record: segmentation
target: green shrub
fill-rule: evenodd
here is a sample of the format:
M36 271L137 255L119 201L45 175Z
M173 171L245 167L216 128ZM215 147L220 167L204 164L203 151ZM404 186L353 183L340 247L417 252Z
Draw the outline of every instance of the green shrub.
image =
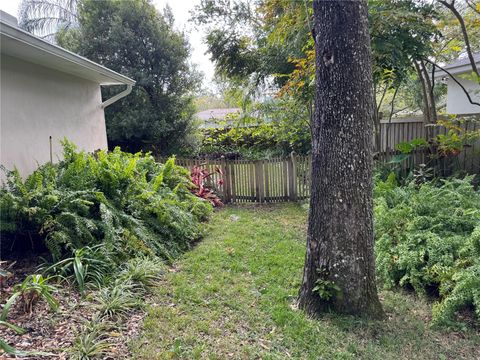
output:
M433 317L436 323L446 325L452 325L456 311L463 308L467 305L473 305L478 319L480 319L480 225L478 225L460 251L460 255L452 268L440 268L436 270L441 280L440 293L444 299L433 306Z
M251 159L289 155L293 151L302 154L308 153L310 149L310 133L308 129L292 127L285 128L282 124L274 124L266 123L257 126L208 129L204 130L204 138L200 152L202 154L208 154L217 155L230 153L240 155L245 158Z
M76 360L84 360L103 358L111 347L107 340L106 333L109 327L104 323L95 319L85 323L79 330L73 346L69 351L69 359Z
M192 195L189 190L190 183L188 171L174 164L174 158L169 159L165 164L157 164L150 155L124 153L117 147L113 152L101 151L91 154L77 151L74 144L64 141L64 160L57 164L45 164L23 181L17 171L8 172L5 185L0 191L0 210L1 214L0 229L3 237L16 239L16 246L29 246L32 242L37 250L44 243L56 261L70 255L76 250L86 246L105 245L105 249L118 264L141 254L158 256L169 260L188 248L189 244L202 234L201 221L205 219L211 211L210 204Z
M48 304L51 310L55 311L58 309L59 303L52 294L58 290L53 285L49 284L50 278L44 278L41 274L28 275L21 284L17 284L14 288L14 291L3 307L3 309L0 315L0 321L6 321L10 309L19 298L25 313L33 313L33 305L40 300L45 300Z
M72 358L85 359L101 357L110 349L107 341L108 319L121 319L131 310L141 306L141 296L159 281L164 266L163 261L173 259L203 234L202 221L206 220L212 209L210 203L193 195L190 190L193 185L187 170L176 165L173 157L164 164L158 164L151 155L123 153L118 147L113 152L101 151L91 154L77 151L74 145L64 141L64 160L57 164L45 164L23 181L17 171L7 172L5 185L0 189L0 230L2 234L2 250L33 248L37 253L48 248L54 264L44 264L41 268L45 273L71 282L87 300L93 301L96 312L95 318L87 324L77 336L70 354ZM55 289L40 275L31 275L17 288L0 315L0 322L5 323L8 311L18 297L22 299L26 308L31 311L33 303L40 298L45 299L53 309L59 305L51 294ZM10 346L0 340L2 348ZM0 276L6 276L7 272L2 270Z
M440 302L434 308L434 322L447 322L453 319L455 312L464 307L475 306L477 315L480 315L480 283L479 279L480 261L480 192L475 190L471 184L472 178L440 180L417 185L413 182L405 186L397 186L395 178L391 176L385 181L376 183L375 192L375 220L377 271L379 278L387 288L399 285L412 288L419 293L440 296Z

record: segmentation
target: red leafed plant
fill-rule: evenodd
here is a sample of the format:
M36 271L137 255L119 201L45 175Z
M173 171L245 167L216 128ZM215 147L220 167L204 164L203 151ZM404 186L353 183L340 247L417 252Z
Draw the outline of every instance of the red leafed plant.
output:
M191 171L191 180L195 186L191 190L192 193L201 198L205 199L211 203L215 207L219 207L223 205L223 204L218 196L208 185L208 179L215 173L220 174L220 178L216 181L218 185L223 185L224 181L222 177L224 172L218 167L215 168L215 172L211 173L205 168L201 166L194 166Z

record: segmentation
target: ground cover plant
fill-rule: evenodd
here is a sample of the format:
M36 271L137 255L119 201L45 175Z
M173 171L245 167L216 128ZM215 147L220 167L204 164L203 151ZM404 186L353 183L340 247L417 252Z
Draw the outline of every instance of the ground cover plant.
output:
M193 194L195 186L187 170L175 165L173 157L163 164L156 163L150 154L129 154L116 149L112 152L102 151L90 154L77 150L72 143L64 141L64 160L56 164L44 164L24 181L16 171L7 172L6 181L0 192L0 203L2 244L2 257L24 260L28 253L36 258L40 254L46 257L36 269L31 267L25 279L13 279L21 284L12 286L7 269L2 270L0 276L7 286L0 299L4 303L0 319L13 343L25 343L21 327L29 321L24 315L46 310L45 302L53 312L60 308L60 313L74 312L81 321L73 320L79 331L72 343L71 357L87 359L112 353L107 334L118 331L118 327L132 317L132 313L143 306L144 298L160 277L165 266L183 252L204 233L202 223L212 211L210 202ZM2 348L4 352L15 353L6 341L2 340ZM67 345L57 350L65 353Z
M480 319L480 192L472 186L473 176L463 178L439 179L418 184L413 181L404 186L399 186L393 173L384 181L379 181L375 188L375 214L377 273L380 279L387 288L398 286L410 288L421 294L439 297L439 301L433 307L433 322L440 324L455 325L455 313L461 310L471 310L475 313L474 318Z
M103 243L105 251L114 252L119 263L136 254L152 254L169 259L187 248L189 244L201 235L200 221L206 219L212 207L206 202L192 195L189 189L193 186L185 169L175 165L173 157L163 165L156 163L150 155L124 153L118 148L111 152L101 151L91 154L76 151L74 144L64 142L64 160L57 164L44 164L24 181L15 170L7 174L6 186L0 190L1 227L2 235L12 240L2 242L3 246L8 244L14 248L31 247L36 251L45 244L54 259L59 259L83 247Z
M318 319L310 318L296 307L305 253L306 219L307 215L304 207L297 204L228 206L214 214L208 226L208 233L201 243L183 256L163 278L156 290L153 303L149 305L142 335L131 343L135 359L251 359L255 358L270 359L474 359L480 356L480 336L472 329L460 332L430 327L431 303L424 298L404 291L382 290L380 295L387 317L382 321L368 321L353 317L327 314Z

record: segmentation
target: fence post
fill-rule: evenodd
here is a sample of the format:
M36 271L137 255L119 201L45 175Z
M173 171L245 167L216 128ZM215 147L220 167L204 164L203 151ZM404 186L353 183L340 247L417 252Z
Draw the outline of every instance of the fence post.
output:
M289 196L289 200L292 201L297 201L298 196L297 191L297 180L296 165L295 152L292 152L287 160L288 162L288 176Z
M221 167L224 173L223 177L224 185L223 183L224 189L224 199L223 199L225 203L229 203L231 200L231 196L230 175L230 169L228 161L226 160L224 156L222 156L221 159Z
M263 165L263 161L259 160L258 159L255 163L254 169L255 173L255 185L256 201L262 203L264 200L264 182Z

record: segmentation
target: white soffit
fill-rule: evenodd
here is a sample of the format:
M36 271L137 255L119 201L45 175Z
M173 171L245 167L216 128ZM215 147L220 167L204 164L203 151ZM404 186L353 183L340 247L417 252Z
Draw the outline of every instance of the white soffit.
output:
M0 41L1 53L13 57L72 75L95 82L101 85L122 85L120 84L134 85L135 81L127 77L87 59L37 37L8 23L2 18L0 21Z

